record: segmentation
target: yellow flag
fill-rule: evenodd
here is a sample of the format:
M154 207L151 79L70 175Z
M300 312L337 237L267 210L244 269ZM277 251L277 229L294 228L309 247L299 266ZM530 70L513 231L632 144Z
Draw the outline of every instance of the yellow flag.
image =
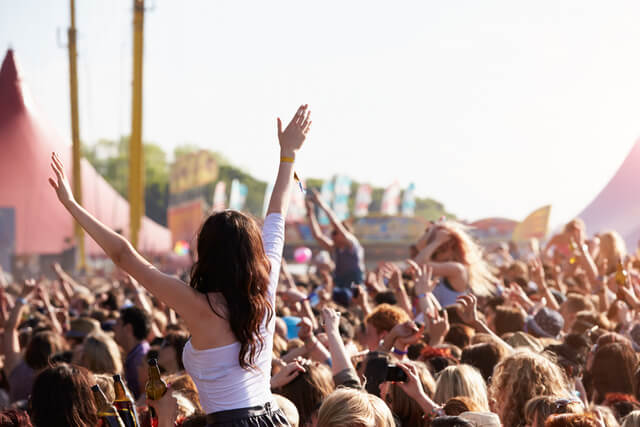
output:
M515 242L525 242L532 238L536 238L541 239L545 237L547 233L551 208L551 204L538 209L533 212L523 221L516 225L512 235L512 240Z

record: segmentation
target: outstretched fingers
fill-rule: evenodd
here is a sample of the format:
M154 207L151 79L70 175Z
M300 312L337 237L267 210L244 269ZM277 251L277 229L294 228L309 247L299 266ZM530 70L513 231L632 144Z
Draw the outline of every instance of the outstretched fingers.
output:
M306 111L308 107L307 103L306 105L301 105L297 111L294 117L293 122L294 123L301 126L304 121Z
M310 118L311 111L307 109L306 110L306 114L304 114L304 118L301 124L301 126L303 129L303 130L307 128L311 121Z

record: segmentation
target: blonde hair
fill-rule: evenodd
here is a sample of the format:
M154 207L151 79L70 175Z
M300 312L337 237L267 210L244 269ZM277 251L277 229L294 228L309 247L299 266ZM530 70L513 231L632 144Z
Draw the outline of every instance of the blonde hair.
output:
M96 383L100 388L106 396L108 401L111 402L115 399L115 392L114 387L113 380L111 376L106 374L94 374L94 378Z
M494 289L494 283L497 281L483 255L483 251L479 245L474 242L471 236L468 232L470 228L460 223L453 221L438 222L435 226L429 228L428 233L430 234L427 240L429 242L434 239L438 229L443 229L451 235L455 242L457 257L456 261L462 264L466 267L468 284L473 292L479 296L487 296L493 293ZM437 249L433 253L437 253Z
M504 425L517 426L524 418L524 409L527 401L536 396L545 395L568 396L568 381L562 368L547 358L526 349L520 349L504 359L495 367L493 377L489 389L489 396L494 406L493 411L499 415Z
M99 374L110 374L112 375L122 373L123 369L122 358L118 347L115 341L107 334L99 332L95 332L86 337L83 344L83 352L81 364L94 373Z
M616 271L617 261L623 259L627 252L625 243L620 234L615 231L607 231L599 234L600 242L600 247L596 262L601 267L605 260L607 261L607 274L610 274Z
M368 427L372 426L381 427L395 427L395 423L391 412L387 405L379 398L371 394L360 390L347 388L339 388L332 393L325 399L320 408L318 416L317 427Z
M465 396L470 398L480 407L482 411L489 411L486 384L481 374L474 367L464 364L460 365L448 366L439 373L436 383L436 387L434 399L438 404L443 404L453 397Z

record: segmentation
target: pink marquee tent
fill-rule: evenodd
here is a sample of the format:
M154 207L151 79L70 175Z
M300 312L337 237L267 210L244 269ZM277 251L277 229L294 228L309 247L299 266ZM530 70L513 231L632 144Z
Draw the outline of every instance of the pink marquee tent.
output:
M640 140L638 140L614 176L598 195L578 216L584 220L589 234L593 234L601 231L610 230L618 231L626 242L627 248L630 252L634 252L640 238Z
M32 100L15 63L13 51L9 49L0 69L0 211L4 211L4 235L11 235L13 241L9 252L16 255L31 255L58 254L74 246L72 218L58 202L47 181L52 172L49 166L51 151L60 153L69 175L71 175L71 148L36 111ZM83 205L104 223L128 236L129 208L128 202L107 183L84 158L82 164ZM170 250L171 238L169 230L145 217L142 224L139 247L143 253L162 253ZM87 252L91 255L99 255L104 252L87 236L86 241ZM66 102L61 102L61 108L67 108ZM10 221L14 226L7 226Z

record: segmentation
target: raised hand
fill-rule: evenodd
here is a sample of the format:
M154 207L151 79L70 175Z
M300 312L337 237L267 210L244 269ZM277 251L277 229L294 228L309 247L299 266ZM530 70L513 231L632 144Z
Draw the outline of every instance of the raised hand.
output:
M396 365L400 367L404 371L407 376L407 381L397 383L408 396L415 400L418 400L424 394L424 390L418 372L416 368L413 364L405 362L397 362Z
M282 126L282 122L280 118L277 119L278 137L281 149L281 154L287 156L294 156L296 152L300 149L304 142L311 126L310 113L307 104L300 106L291 121L283 131Z
M328 334L332 332L337 333L339 329L340 319L340 313L333 309L328 307L324 307L322 311L322 315L324 322L324 328L326 333Z
M25 299L29 298L33 294L36 289L36 283L34 279L28 279L23 281L23 287L19 296Z
M57 153L53 152L51 158L51 166L56 176L56 179L49 177L49 183L54 189L60 202L65 206L69 205L74 199L70 184L64 172L64 167Z
M477 302L477 298L472 294L468 294L457 298L456 310L460 316L464 323L473 326L478 323Z
M442 315L435 309L431 309L425 313L425 318L430 338L430 345L435 346L433 345L441 344L449 330L450 326L448 319L448 314L446 310L444 310Z
M544 270L542 263L539 259L535 259L530 263L529 267L532 279L538 286L542 287L546 286Z
M415 283L415 292L417 295L426 294L432 292L436 285L435 281L432 280L433 271L432 267L425 264L420 268L417 269L417 279Z
M291 362L281 369L276 374L272 376L271 381L271 387L273 389L282 387L290 383L294 379L302 372L306 372L301 359L297 358Z
M297 326L299 327L298 333L298 337L305 342L310 339L313 335L313 325L310 319L306 317L303 317Z

